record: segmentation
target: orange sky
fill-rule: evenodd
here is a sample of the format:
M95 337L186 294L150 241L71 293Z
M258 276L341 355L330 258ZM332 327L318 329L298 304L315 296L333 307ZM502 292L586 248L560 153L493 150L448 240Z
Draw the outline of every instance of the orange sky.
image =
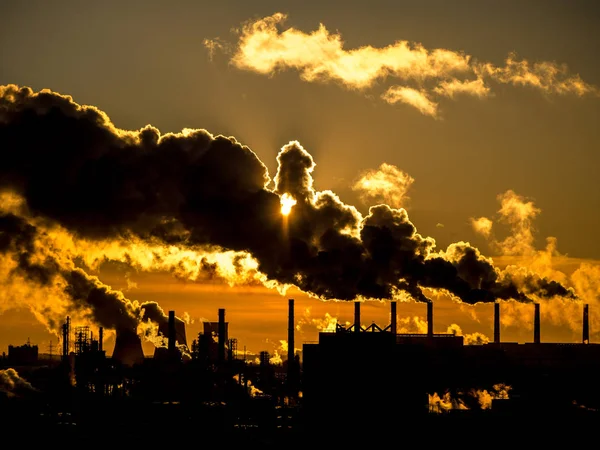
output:
M296 5L226 1L209 5L184 2L103 2L96 4L67 1L52 5L41 1L7 1L0 19L0 86L13 84L71 95L76 104L97 106L120 129L137 130L150 123L164 134L194 127L229 136L250 147L274 177L280 148L295 139L315 158L314 183L316 191L330 190L366 217L369 207L380 202L405 209L420 235L435 238L436 250L445 250L452 243L467 241L501 267L514 263L574 288L581 298L579 302L558 301L542 305L542 340L579 342L581 301L590 302L591 338L600 341L600 202L597 173L600 161L597 119L600 114L599 17L597 5L582 1L481 2L407 1L348 2L342 10L336 1L309 1ZM185 282L168 274L117 265L90 272L131 300L159 302L163 309L189 314L188 341L200 331L202 320L217 320L217 308L225 308L231 336L238 338L238 350L281 352L281 341L287 338L287 298L296 298L297 344L314 339L328 316L352 322L353 306L342 302L317 300L293 289L283 295L268 288ZM32 301L4 296L0 303L0 352L29 339L43 351L58 340L27 310ZM492 305L471 306L436 297L435 332L445 332L455 323L464 335L492 336ZM503 339L524 342L531 339L533 308L508 302L503 315ZM416 332L425 317L425 304L410 302L398 304L399 325ZM388 325L389 304L377 301L364 304L362 321ZM145 352L152 353L152 344L144 343Z

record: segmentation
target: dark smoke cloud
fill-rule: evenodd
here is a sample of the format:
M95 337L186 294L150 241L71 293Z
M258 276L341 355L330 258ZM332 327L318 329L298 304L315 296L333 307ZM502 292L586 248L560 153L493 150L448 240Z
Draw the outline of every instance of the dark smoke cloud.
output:
M132 236L195 247L207 246L250 253L259 263L259 270L271 280L292 285L324 299L352 300L360 297L389 299L399 291L405 291L418 301L428 301L421 288L443 289L468 303L487 302L497 299L529 300L528 296L573 296L572 291L540 277L528 279L526 287L499 271L468 244L455 245L446 252L434 253L435 241L419 235L403 209L393 209L385 205L373 206L365 217L330 191L316 192L313 187L312 172L315 166L312 156L295 141L284 146L278 156L279 167L271 191L268 171L257 155L231 137L213 136L205 130L186 130L178 134L162 134L150 125L136 132L116 129L104 113L93 107L79 106L69 97L46 91L35 93L31 89L8 85L0 88L0 187L21 194L34 215L51 218L77 235L88 238L125 238ZM280 213L280 197L285 193L297 200L291 214L284 218ZM96 304L96 299L85 294L86 303Z
M104 327L117 330L135 330L140 321L146 319L159 324L167 318L160 307L154 302L141 303L133 302L125 298L121 292L112 289L97 278L88 274L82 269L61 258L59 249L52 248L49 240L44 238L45 232L23 218L10 213L0 214L0 255L11 258L15 262L14 267L8 274L9 278L16 275L35 285L42 287L58 287L69 301L69 308L64 313L78 312L92 321ZM60 324L53 320L53 314L48 314L47 319L51 328L56 332Z

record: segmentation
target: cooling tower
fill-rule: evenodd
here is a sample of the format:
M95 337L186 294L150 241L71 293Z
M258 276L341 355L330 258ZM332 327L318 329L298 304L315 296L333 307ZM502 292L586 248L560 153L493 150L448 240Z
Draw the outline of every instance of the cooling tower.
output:
M143 362L144 356L141 340L134 329L132 330L126 329L117 330L115 345L112 358L124 364L129 366Z

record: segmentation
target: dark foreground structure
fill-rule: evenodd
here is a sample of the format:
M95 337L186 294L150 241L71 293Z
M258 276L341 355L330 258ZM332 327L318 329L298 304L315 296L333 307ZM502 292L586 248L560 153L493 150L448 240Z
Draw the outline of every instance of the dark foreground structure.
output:
M158 349L152 358L140 357L141 343L135 333L125 332L118 336L113 357L106 357L102 344L102 329L96 341L87 326L71 330L68 319L63 328L63 354L60 360L32 361L32 351L16 351L16 359L2 360L1 371L11 389L0 390L0 418L7 443L21 428L37 431L19 437L30 444L48 442L48 436L67 438L74 444L118 445L186 443L191 433L203 442L224 445L259 445L263 448L315 446L321 448L382 442L419 442L427 447L460 442L461 447L484 448L516 443L555 444L562 439L572 444L586 440L591 429L600 423L600 345L589 343L588 306L583 307L582 344L540 343L539 304L534 305L534 337L532 343L520 344L500 341L500 304L494 306L494 342L481 345L464 345L463 336L433 333L433 303L427 304L428 331L423 334L398 334L396 328L396 303L392 301L389 326L361 326L360 303L354 303L355 323L348 328L338 325L335 332L320 333L318 343L304 343L302 364L294 351L281 366L270 364L268 352L262 352L257 363L238 358L235 339L230 339L224 309L219 310L218 321L204 323L204 330L188 349L184 330L171 310L168 326L161 331L168 337L168 346ZM294 349L294 300L289 300L288 341Z

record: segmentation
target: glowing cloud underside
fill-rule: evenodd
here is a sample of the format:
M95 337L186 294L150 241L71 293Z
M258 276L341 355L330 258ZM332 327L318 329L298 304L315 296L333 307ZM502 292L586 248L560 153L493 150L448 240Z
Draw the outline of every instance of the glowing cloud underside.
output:
M464 94L480 98L491 95L493 83L497 83L535 88L547 94L598 95L600 90L585 82L576 74L570 74L566 66L550 62L529 62L511 53L506 58L502 67L477 59L463 52L446 49L426 49L422 44L399 40L385 47L378 48L368 45L352 49L345 49L341 34L329 32L323 23L313 32L304 32L293 27L283 28L287 15L280 13L246 23L239 32L239 40L234 46L231 62L238 68L268 75L287 69L297 70L304 82L331 81L340 83L348 88L362 90L372 87L376 83L395 78L401 84L389 86L381 96L384 101L392 104L400 102L414 107L423 114L434 117L438 116L438 100L443 99L452 99ZM206 39L204 43L211 58L217 50L225 50L228 46L220 39Z
M252 150L230 137L215 136L202 129L163 134L150 125L134 132L116 128L106 114L96 108L75 103L72 98L46 90L35 92L28 87L0 86L0 194L0 309L23 305L23 301L50 330L58 331L65 312L114 330L140 328L149 339L156 338L156 327L168 319L157 303L140 303L105 285L89 271L104 261L119 261L141 270L167 270L188 280L257 284L281 288L295 286L307 294L325 300L392 299L409 297L417 301L429 301L423 291L447 293L459 303L473 304L504 299L527 303L539 298L575 298L573 289L529 270L502 271L467 242L457 242L437 252L434 239L420 235L404 209L378 203L364 217L354 206L343 203L333 191L315 191L312 173L316 166L311 154L295 140L283 146L277 157L278 166L272 189L267 168ZM281 220L282 203L294 211ZM401 175L390 167L382 167L388 175Z

